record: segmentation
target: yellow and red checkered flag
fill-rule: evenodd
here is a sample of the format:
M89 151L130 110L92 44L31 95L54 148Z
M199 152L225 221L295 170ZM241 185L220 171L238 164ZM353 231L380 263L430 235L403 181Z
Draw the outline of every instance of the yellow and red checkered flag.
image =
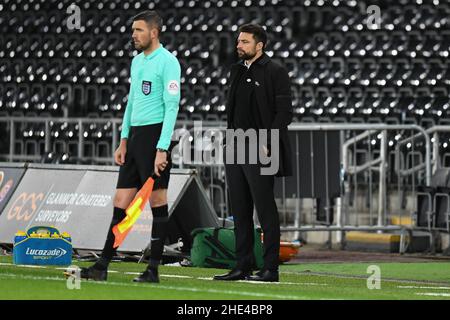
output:
M151 175L147 180L143 186L138 192L135 197L126 210L126 216L123 220L113 227L112 231L115 237L115 241L113 247L116 248L120 246L125 239L127 235L131 230L136 221L137 221L150 197L153 189L154 182L157 177L155 175Z

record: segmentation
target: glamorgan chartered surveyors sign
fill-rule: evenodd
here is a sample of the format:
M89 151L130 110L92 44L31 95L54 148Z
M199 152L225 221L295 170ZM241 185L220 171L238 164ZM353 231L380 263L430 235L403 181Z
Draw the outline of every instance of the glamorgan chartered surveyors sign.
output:
M94 180L88 170L56 170L35 168L28 168L20 184L15 191L0 218L0 242L11 243L17 230L24 230L37 225L54 226L62 232L69 232L73 238L73 246L77 247L85 241L83 237L89 237L92 246L97 247L107 228L105 222L111 219L111 205L113 184L108 181L112 179L109 172L97 172L98 176ZM89 187L85 187L88 183Z
M112 217L113 207L113 198L116 187L118 173L116 167L108 170L68 169L41 168L37 165L28 169L0 217L0 243L13 243L15 233L19 230L25 230L36 225L54 226L62 232L67 232L71 235L73 248L102 250ZM148 204L119 250L128 251L140 251L147 246L151 238L152 214ZM168 190L168 205L170 214L179 201L190 179L190 174L175 174L176 170L173 170Z

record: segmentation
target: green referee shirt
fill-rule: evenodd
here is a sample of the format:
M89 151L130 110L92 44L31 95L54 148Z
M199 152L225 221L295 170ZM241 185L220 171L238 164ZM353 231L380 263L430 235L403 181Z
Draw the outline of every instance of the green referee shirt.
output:
M160 47L147 56L142 52L133 58L131 66L131 80L127 106L124 115L122 127L121 138L128 138L130 126L140 126L159 123L163 123L161 134L156 148L168 149L176 120L179 106L180 96L180 83L181 69L177 58L173 55L160 44Z

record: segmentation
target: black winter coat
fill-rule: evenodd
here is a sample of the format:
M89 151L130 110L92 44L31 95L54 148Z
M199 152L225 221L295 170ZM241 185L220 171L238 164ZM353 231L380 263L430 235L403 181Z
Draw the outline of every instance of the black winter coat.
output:
M279 129L279 152L280 156L279 163L279 170L276 176L288 176L292 175L292 168L291 149L289 140L287 126L292 122L292 103L290 81L288 73L286 69L280 65L274 62L265 54L252 65L252 71L254 78L254 83L259 83L259 86L255 84L255 94L262 121L262 129ZM233 128L234 102L237 83L242 73L246 71L247 67L242 63L238 63L231 67L228 96L226 108L227 110L227 124L228 128Z

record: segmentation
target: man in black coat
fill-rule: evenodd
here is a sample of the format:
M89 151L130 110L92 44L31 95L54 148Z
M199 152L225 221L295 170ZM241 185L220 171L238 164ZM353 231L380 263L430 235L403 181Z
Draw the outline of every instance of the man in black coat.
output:
M269 138L266 140L257 138L258 152L263 152L277 163L277 170L269 174L262 172L265 164L260 158L255 164L249 160L254 143L245 141L245 163L231 161L229 157L225 161L226 174L235 226L237 266L227 274L214 276L214 280L230 280L279 281L278 271L280 240L280 229L279 216L274 197L274 176L287 176L292 174L291 151L287 134L287 127L292 119L292 101L289 75L285 68L272 61L264 52L267 36L265 31L260 25L248 24L240 27L237 43L237 54L243 61L232 66L230 74L230 85L227 104L227 125L229 130L249 132L267 130ZM263 233L264 251L264 267L254 275L251 274L255 267L255 258L253 253L254 239L253 206L255 206ZM237 152L236 143L230 142L227 131L226 154ZM272 133L276 140L270 138Z

